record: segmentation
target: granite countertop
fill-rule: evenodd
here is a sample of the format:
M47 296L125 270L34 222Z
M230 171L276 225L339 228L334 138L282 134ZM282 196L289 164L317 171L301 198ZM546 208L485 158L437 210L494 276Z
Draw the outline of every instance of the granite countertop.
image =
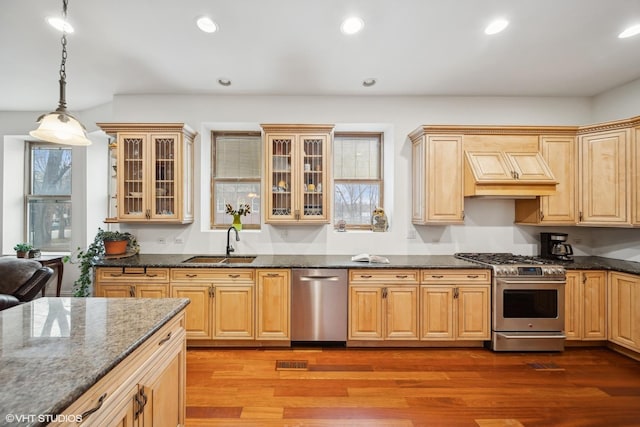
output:
M458 259L451 255L386 255L390 262L389 264L358 262L351 261L351 255L258 255L251 263L235 263L225 264L203 263L187 263L183 262L197 254L140 254L126 258L97 260L93 264L97 266L124 267L164 267L209 268L213 267L228 268L374 268L395 268L474 269L486 269L486 266ZM593 256L576 256L572 262L557 262L569 270L608 270L617 271L640 275L640 262L626 261L616 259ZM224 258L224 254L205 255ZM250 255L237 254L231 257L241 257Z
M178 313L188 305L188 299L167 298L163 299L75 298L41 298L0 312L0 411L0 425L45 425L35 417L39 415L59 414ZM34 415L34 419L10 420L6 416Z
M224 268L382 268L386 269L401 268L459 268L484 269L488 267L458 259L453 256L445 255L383 255L391 261L387 264L351 261L351 255L259 255L250 263L234 263L226 264L204 263L185 263L184 261L198 255L194 254L139 254L131 257L116 259L103 259L95 261L93 265L100 266L123 267L170 267L203 268L219 267ZM237 254L230 257L242 257L254 255ZM224 258L224 255L205 255Z

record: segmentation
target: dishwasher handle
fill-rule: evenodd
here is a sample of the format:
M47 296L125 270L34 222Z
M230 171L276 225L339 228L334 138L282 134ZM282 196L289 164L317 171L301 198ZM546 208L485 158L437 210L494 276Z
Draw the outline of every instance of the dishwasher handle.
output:
M303 276L300 276L299 279L301 281L337 281L341 280L341 278L337 276L333 276L313 275L307 275Z

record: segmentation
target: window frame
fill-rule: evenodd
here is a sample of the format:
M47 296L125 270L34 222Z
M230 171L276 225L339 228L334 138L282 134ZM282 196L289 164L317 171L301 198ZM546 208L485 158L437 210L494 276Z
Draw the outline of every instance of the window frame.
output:
M333 212L333 225L334 229L339 229L338 220L335 214L336 210L335 195L336 187L336 183L352 184L363 183L378 183L379 187L379 206L384 208L384 132L380 132L370 131L372 132L360 131L353 132L347 131L335 131L333 138L333 144L332 157L336 151L335 147L337 139L341 137L350 137L355 138L360 137L364 138L374 136L378 137L379 143L378 147L379 153L379 179L337 179L332 171L333 178L332 182ZM346 229L357 230L372 230L371 224L352 224L346 223ZM336 159L332 159L334 164Z
M68 149L71 153L71 174L73 174L73 152L72 147L43 141L25 140L25 153L24 160L25 164L24 171L25 175L24 182L24 205L23 212L24 224L23 231L24 241L45 252L71 252L72 238L69 239L69 246L64 248L46 247L37 247L30 235L34 231L29 229L30 220L30 202L33 201L54 202L52 203L62 202L69 203L71 209L73 209L72 200L73 188L71 188L70 194L66 195L62 194L46 195L36 195L32 194L33 184L33 172L32 168L33 160L33 150L37 147L48 147L58 149ZM73 218L71 218L71 222L69 226L72 230Z
M216 196L215 189L216 183L222 182L225 183L258 183L260 190L258 196L262 201L263 174L262 167L263 169L262 132L258 131L219 131L211 130L211 165L210 188L210 230L220 230L229 228L232 222L223 224L215 222L216 204ZM260 140L260 170L257 178L235 178L231 179L227 178L216 179L216 164L216 140L220 137L231 137L258 137ZM250 229L257 230L261 229L262 221L261 217L259 224L242 224L243 229ZM262 209L262 205L260 205L260 212Z

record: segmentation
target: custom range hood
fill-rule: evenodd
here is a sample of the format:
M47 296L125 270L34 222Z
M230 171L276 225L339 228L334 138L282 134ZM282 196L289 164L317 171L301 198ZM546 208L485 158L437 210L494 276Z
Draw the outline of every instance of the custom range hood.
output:
M551 195L555 193L557 182L550 169L539 152L524 152L482 151L465 151L464 190L464 197L476 197L474 196L501 198L531 198L539 196Z

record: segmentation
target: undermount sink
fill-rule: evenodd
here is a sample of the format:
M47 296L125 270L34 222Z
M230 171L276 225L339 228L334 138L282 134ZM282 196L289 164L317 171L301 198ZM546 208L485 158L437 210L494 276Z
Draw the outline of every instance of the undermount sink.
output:
M257 257L253 256L235 256L231 257L215 256L194 256L182 262L183 263L192 263L215 264L227 264L246 263L250 263Z

